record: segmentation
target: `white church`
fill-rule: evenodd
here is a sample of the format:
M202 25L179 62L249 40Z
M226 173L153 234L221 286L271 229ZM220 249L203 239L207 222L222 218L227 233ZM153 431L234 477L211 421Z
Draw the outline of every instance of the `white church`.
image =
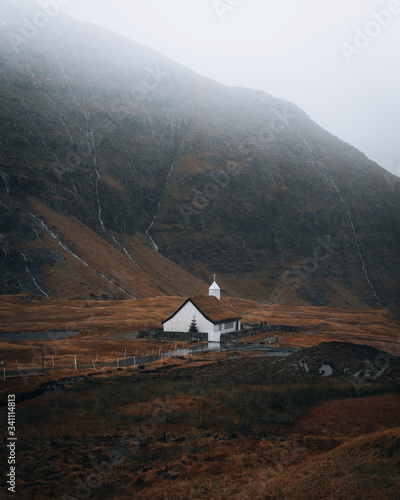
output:
M195 319L197 328L200 333L208 333L208 342L220 342L221 334L237 331L241 329L241 317L234 311L230 305L226 305L221 302L221 291L215 280L214 274L214 282L209 288L209 295L189 298L168 318L162 322L164 332L188 332L193 319Z

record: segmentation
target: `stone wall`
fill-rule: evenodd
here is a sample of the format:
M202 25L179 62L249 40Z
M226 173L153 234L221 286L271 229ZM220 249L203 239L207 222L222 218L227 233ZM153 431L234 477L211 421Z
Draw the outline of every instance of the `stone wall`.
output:
M234 332L225 333L221 333L221 342L231 341L240 338L247 337L261 333L282 332L299 332L299 327L284 325L268 325L265 323L261 323L257 325L253 325L249 328L242 329ZM140 338L146 338L153 337L157 339L171 340L195 342L199 339L201 341L208 341L208 333L201 333L191 334L187 332L164 332L161 328L155 332L140 332Z
M155 338L158 339L173 340L194 342L198 340L203 341L208 341L208 333L198 333L192 334L185 332L158 332L155 334Z
M299 327L284 325L267 325L263 323L253 327L233 332L221 334L221 343L237 339L252 336L260 333L283 332L298 332L300 331Z

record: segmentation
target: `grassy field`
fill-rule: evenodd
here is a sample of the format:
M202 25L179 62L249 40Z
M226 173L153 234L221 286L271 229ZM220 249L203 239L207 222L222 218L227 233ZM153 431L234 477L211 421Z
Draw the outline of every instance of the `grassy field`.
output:
M173 313L185 299L177 297L161 297L123 301L74 301L42 298L26 302L23 295L0 297L0 333L9 332L57 331L80 330L80 335L68 339L52 340L51 335L42 341L1 342L1 357L6 363L6 369L14 371L31 369L42 372L42 350L44 367L47 372L58 367L74 367L76 356L78 367L87 366L93 371L93 362L117 364L117 359L123 361L124 357L150 355L175 349L175 342L163 343L135 338L127 339L116 334L120 332L136 333L141 330L159 328L163 320ZM344 341L373 346L390 353L400 354L400 323L385 310L365 310L301 307L272 306L234 298L224 298L243 318L244 322L251 324L266 320L270 324L283 324L300 327L300 333L279 335L280 347L307 347L327 341ZM261 334L244 339L250 341L263 340L269 334Z
M99 362L123 359L126 348L128 355L143 355L175 348L175 343L124 337L118 333L157 327L184 299L171 297L118 302L63 301L47 299L26 301L21 297L1 297L2 332L81 330L78 336L64 340L1 342L7 369L17 366L37 366L38 376L1 380L2 402L10 394L25 395L17 404L17 498L45 499L49 498L150 499L326 499L396 499L400 490L400 383L387 371L388 377L361 379L356 387L347 376L320 377L314 373L292 374L290 358L256 358L254 352L218 352L162 359L144 367L116 368L79 368L97 357ZM371 345L392 355L400 353L399 322L386 311L273 306L235 299L224 299L230 302L247 323L285 324L301 327L296 334L280 334L280 347L315 347L307 364L325 362L327 345L320 343L341 340L359 345ZM68 380L55 392L33 398L32 392L44 384L54 383L63 378ZM246 343L267 339L266 333L243 339ZM0 416L6 433L6 407L1 407ZM0 463L8 462L5 449L0 452ZM393 356L387 356L393 370L397 365ZM78 371L72 367L75 355L78 360ZM40 373L43 347L44 373ZM8 498L3 487L0 498ZM364 354L360 354L358 362L364 363ZM66 370L55 369L66 364ZM295 359L302 359L302 350Z
M126 372L88 378L45 397L18 404L18 498L53 498L65 494L64 498L163 498L172 499L209 498L397 498L400 468L400 432L398 417L400 406L399 382L382 381L362 386L360 397L355 398L354 388L344 379L305 376L301 379L237 375L233 370L227 378L220 377L217 370L225 361L209 357L179 366L158 364L152 372ZM202 363L215 364L215 377L208 370L202 373ZM254 358L247 359L250 368Z

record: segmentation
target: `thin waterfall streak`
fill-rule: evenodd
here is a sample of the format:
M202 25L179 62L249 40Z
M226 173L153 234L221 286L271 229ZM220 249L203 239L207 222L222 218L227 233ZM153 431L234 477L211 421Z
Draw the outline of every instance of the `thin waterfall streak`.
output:
M25 254L21 252L20 252L22 256L25 263L25 267L27 274L32 280L35 286L44 296L49 297L47 293L40 287L35 278L30 271L28 264L28 260Z
M155 214L148 228L145 233L153 249L158 253L159 249L154 240L149 233L153 227L160 210L161 205L163 197L168 187L170 178L174 170L178 156L190 132L190 127L189 127L179 146L175 156L175 158L171 165L169 172L167 176L166 181L164 192L159 201L157 205L157 209Z
M126 290L121 286L94 269L87 263L66 246L54 232L50 230L46 224L40 219L34 215L30 213L29 215L43 228L45 232L51 236L63 249L74 257L87 267L95 271L97 275L103 279L117 288L121 290L126 294L132 298L136 300L137 299L133 296Z
M358 253L360 260L364 276L368 284L372 291L375 298L379 305L382 305L380 298L374 286L371 281L365 262L361 252L361 245L359 237L357 233L351 212L350 208L348 204L344 198L339 188L336 184L332 176L328 174L327 170L323 164L315 158L311 147L309 143L304 138L304 142L309 150L313 163L319 165L327 181L331 183L337 193L342 204L345 208L349 222L352 228L353 235L355 239Z

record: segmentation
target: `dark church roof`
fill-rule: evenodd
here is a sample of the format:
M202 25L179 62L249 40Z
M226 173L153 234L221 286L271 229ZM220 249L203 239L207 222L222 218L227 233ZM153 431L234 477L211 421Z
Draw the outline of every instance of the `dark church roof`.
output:
M190 301L203 315L206 319L215 324L229 321L240 320L241 318L233 309L230 305L226 305L224 304L214 296L194 296L196 297L189 298L168 318L162 322L163 324L171 319Z

